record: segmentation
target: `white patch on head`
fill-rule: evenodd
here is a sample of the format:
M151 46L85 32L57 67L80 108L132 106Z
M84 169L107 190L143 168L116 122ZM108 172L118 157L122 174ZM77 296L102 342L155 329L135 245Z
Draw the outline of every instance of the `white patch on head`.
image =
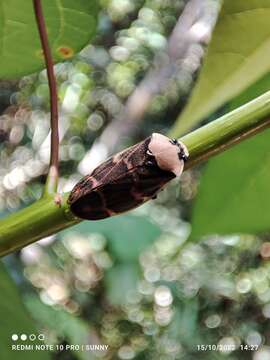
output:
M163 170L173 172L176 176L180 176L183 171L184 165L184 160L179 159L179 154L181 150L178 145L172 144L169 138L161 134L153 133L149 145L149 150L153 155L159 167ZM183 151L188 157L188 150L184 144L180 143L180 145L183 149Z

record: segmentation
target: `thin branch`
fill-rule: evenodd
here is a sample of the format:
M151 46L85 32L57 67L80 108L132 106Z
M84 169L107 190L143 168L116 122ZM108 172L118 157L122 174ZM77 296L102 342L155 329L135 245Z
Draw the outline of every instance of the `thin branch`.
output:
M48 79L50 95L50 102L51 124L51 139L50 160L50 164L49 171L45 188L45 194L51 193L55 193L57 191L58 177L59 153L59 141L58 118L58 106L57 85L54 73L52 56L48 39L47 31L41 4L41 0L33 0L34 11L38 28L44 56L45 60Z
M218 153L247 138L254 135L270 126L270 91L256 99L189 134L180 139L188 148L190 156L185 166L185 170L204 161ZM78 223L78 221L70 211L66 201L69 194L67 193L64 197L63 204L61 208L55 206L53 197L43 198L32 205L0 221L0 256L4 256L29 244L42 238L53 234L63 229Z

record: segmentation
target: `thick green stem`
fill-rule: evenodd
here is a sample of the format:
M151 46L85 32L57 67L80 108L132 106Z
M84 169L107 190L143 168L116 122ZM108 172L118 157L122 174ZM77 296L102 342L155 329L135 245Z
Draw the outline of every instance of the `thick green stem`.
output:
M225 150L233 145L242 141L246 138L254 135L270 126L270 91L263 95L210 123L186 135L180 139L188 148L190 155L185 167L187 169L206 160L210 157L215 155Z
M55 200L53 195L44 197L28 207L9 216L0 221L0 256L6 255L25 246L38 240L53 234L65 228L73 225L79 222L70 212L66 201L66 197L64 197L61 207L55 204Z
M186 164L185 169L189 168L201 162L250 136L270 126L270 92L267 93L232 112L185 136L179 140L186 144L189 150L190 156ZM50 196L43 198L32 205L5 218L0 221L0 256L8 254L29 244L75 224L79 222L70 212L66 201L68 194L65 194L61 207L55 204L54 197Z

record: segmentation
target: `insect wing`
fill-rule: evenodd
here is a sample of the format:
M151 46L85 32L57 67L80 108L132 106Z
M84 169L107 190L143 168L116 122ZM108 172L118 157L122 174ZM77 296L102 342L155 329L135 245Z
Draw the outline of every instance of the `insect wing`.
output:
M154 167L139 166L124 173L116 180L102 185L80 198L74 203L71 206L72 211L78 216L82 218L93 220L101 219L133 209L142 204L146 201L156 196L163 186L175 176L172 173L164 171Z
M106 161L96 168L91 174L86 176L79 181L73 189L69 197L68 201L71 205L71 210L73 204L81 198L84 197L91 192L99 189L103 187L107 184L115 183L128 172L142 165L145 161L147 148L151 138L149 137L144 141L129 148L120 153L117 154Z
M126 173L122 178L118 178L116 182L104 183L91 191L88 191L85 195L78 198L75 202L71 203L71 209L78 217L91 220L96 220L105 218L116 214L122 211L123 203L129 202L134 199L130 195L130 190L132 186L132 183ZM117 205L109 208L112 204Z

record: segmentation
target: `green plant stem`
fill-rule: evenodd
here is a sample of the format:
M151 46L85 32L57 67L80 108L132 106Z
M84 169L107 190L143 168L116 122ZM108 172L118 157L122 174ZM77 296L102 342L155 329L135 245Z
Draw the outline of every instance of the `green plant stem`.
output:
M185 170L204 161L210 157L247 138L270 126L270 91L263 95L243 106L185 136L179 140L185 144L188 148L190 156L185 166ZM50 196L43 198L32 205L5 218L0 221L0 256L6 255L27 245L75 224L79 222L70 212L66 201L69 194L65 194L61 207L55 204L54 197Z
M185 167L185 170L198 164L236 144L262 131L270 126L270 90L268 92L244 105L208 124L184 136L180 139L188 148L190 155Z
M61 207L55 204L54 195L51 196L43 197L28 207L13 214L12 214L0 221L0 256L6 255L25 246L38 240L53 234L65 228L73 225L79 222L69 211L65 196L63 203Z

